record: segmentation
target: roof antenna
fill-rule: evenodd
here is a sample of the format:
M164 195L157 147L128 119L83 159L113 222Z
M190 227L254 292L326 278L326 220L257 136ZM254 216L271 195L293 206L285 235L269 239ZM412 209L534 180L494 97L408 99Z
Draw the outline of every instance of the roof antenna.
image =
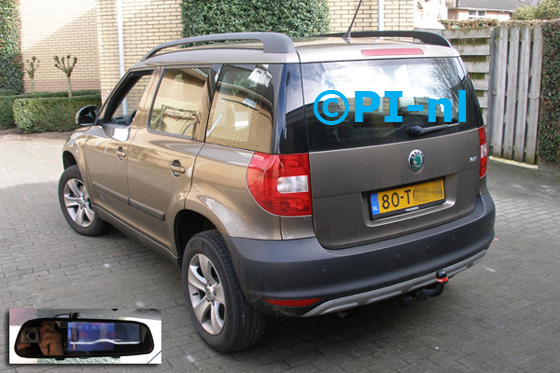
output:
M353 18L351 23L346 33L344 34L343 39L344 40L349 43L351 38L351 30L353 26L355 20L359 11L360 7L362 3L362 0L360 0Z

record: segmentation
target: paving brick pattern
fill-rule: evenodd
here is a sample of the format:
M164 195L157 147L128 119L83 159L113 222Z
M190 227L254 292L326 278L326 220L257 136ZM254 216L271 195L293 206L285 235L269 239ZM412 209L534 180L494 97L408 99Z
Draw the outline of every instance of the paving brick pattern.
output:
M560 365L560 179L537 171L490 161L489 186L498 209L496 239L485 259L478 265L452 279L440 297L404 308L396 298L362 308L344 318L332 315L306 319L272 319L262 343L251 349L229 355L221 355L209 349L198 337L186 313L179 272L174 266L115 230L102 237L90 238L79 236L70 229L61 214L57 199L57 182L62 169L60 154L63 138L34 135L22 139L14 135L6 137L0 134L0 270L1 287L0 300L5 312L0 334L0 369L22 371L58 371L54 366L8 366L7 309L12 308L125 308L144 307L161 309L163 322L163 365L152 368L161 371L214 372L414 372L559 372ZM119 371L136 371L142 367L118 366ZM113 371L118 367L95 366L92 370ZM73 366L72 372L83 367Z

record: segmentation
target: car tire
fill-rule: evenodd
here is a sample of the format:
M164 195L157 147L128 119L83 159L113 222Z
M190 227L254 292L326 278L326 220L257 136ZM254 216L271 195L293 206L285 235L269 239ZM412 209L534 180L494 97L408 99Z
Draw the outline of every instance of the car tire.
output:
M264 333L266 325L266 317L253 309L246 300L238 282L228 250L221 234L216 230L210 230L194 235L186 246L182 264L182 272L183 288L190 317L198 333L207 344L218 352L227 353L247 348L258 342Z
M80 234L88 236L97 236L108 231L111 227L108 223L104 221L93 211L89 194L77 165L73 165L65 170L61 176L58 189L60 205L64 216L71 228Z

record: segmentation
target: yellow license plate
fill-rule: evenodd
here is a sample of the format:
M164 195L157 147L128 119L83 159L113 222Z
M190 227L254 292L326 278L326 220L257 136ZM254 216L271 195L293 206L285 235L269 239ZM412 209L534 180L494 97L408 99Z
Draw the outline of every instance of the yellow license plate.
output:
M428 182L412 185L406 187L393 189L371 194L370 198L372 215L376 217L383 214L392 213L411 212L427 206L439 203L445 201L444 181L440 179Z

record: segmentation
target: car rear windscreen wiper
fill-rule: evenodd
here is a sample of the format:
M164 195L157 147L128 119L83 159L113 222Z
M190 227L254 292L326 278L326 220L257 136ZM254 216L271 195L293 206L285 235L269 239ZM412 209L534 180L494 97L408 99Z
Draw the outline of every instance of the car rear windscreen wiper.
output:
M442 130L459 125L458 121L457 123L453 123L440 125L429 127L422 127L417 125L410 128L409 131L411 135L416 136L422 136L422 135Z

